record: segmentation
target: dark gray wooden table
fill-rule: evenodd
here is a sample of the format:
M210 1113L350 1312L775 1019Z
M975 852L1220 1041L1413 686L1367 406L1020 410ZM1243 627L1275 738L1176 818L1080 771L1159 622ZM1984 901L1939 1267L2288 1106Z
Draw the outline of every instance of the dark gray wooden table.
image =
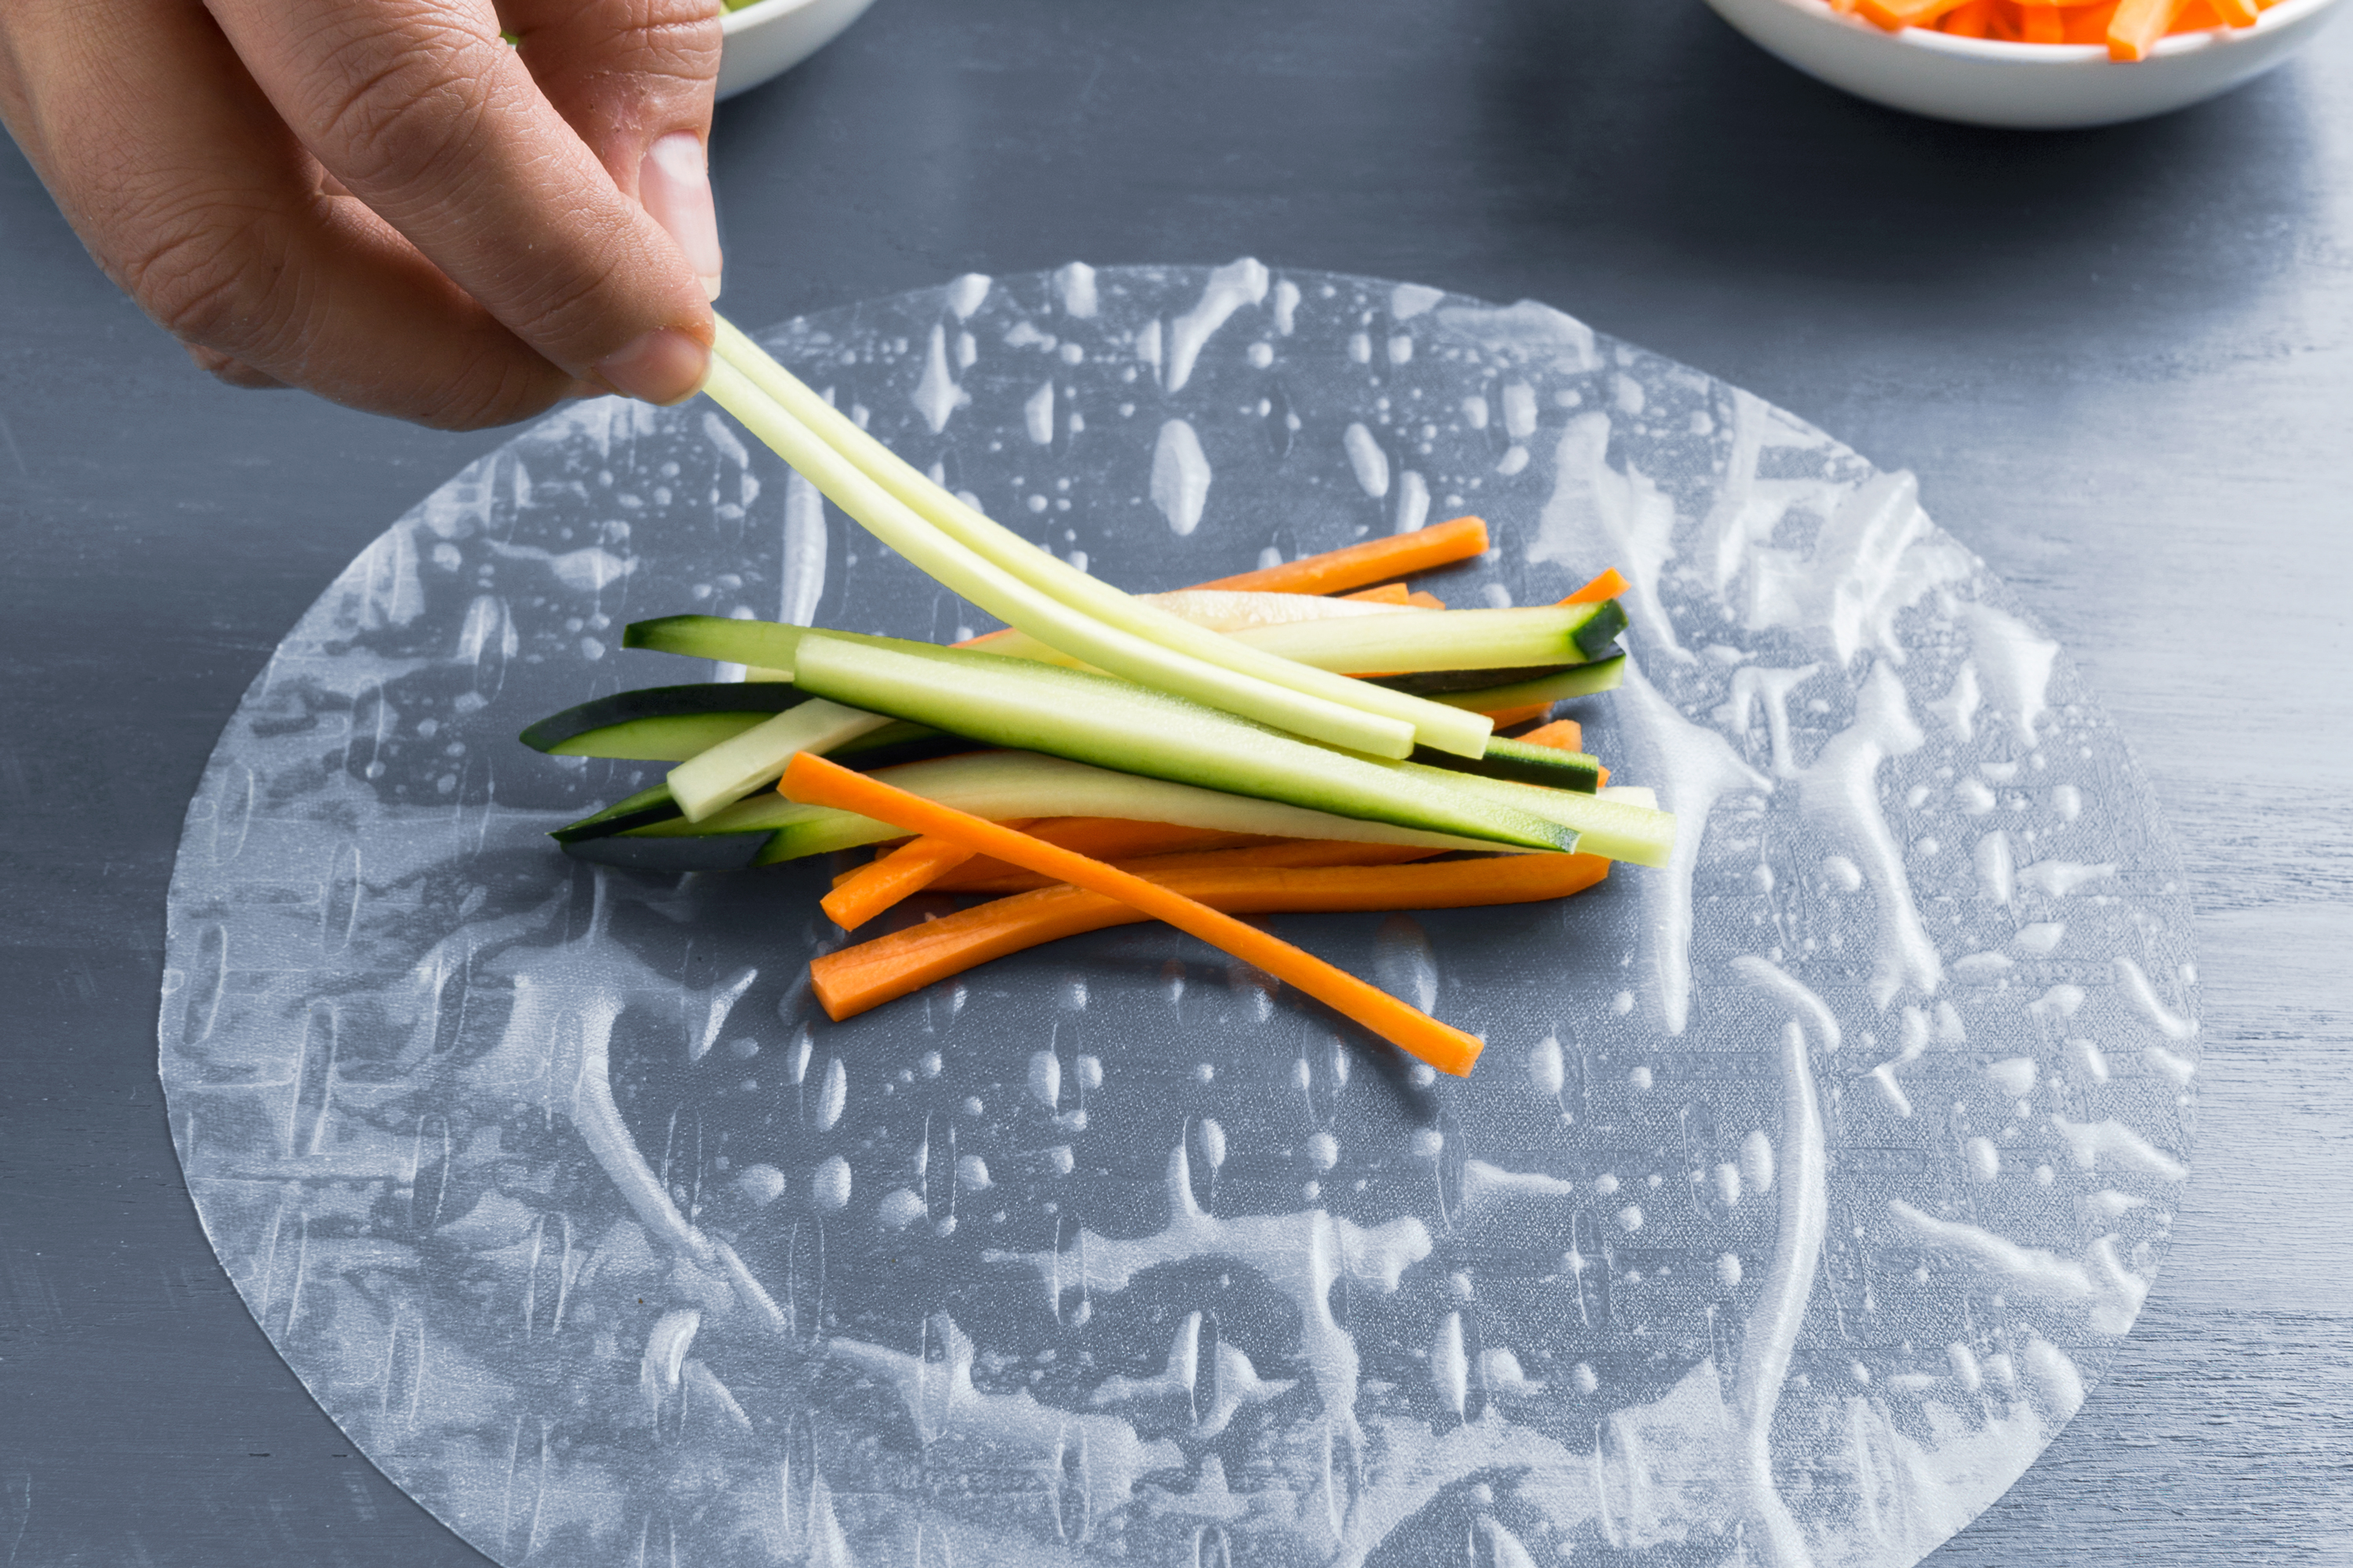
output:
M715 139L732 313L751 323L981 270L1239 256L1421 281L1500 300L1534 296L1746 387L1922 478L1926 502L2074 651L2141 754L2185 842L2199 906L2207 1049L2196 1179L2162 1277L2107 1380L2033 1470L1933 1563L2353 1564L2353 26L2270 80L2166 122L2061 137L1986 133L1907 120L1840 98L1760 56L1689 0L1308 0L1073 6L1045 0L888 0L793 77L723 110ZM319 1412L263 1340L205 1244L171 1151L153 1062L164 892L184 806L217 731L280 633L351 556L417 497L500 437L437 435L205 381L94 270L12 150L0 160L0 1565L452 1564L483 1561L387 1484Z

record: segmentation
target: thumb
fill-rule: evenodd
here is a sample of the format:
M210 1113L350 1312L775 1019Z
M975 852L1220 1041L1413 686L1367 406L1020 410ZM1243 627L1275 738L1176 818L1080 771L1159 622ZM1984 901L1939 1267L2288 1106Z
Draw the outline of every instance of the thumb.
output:
M634 197L670 237L711 298L719 294L723 260L708 172L706 148L721 50L721 0L498 0L501 24L520 39L520 55L543 94L599 159L622 192Z

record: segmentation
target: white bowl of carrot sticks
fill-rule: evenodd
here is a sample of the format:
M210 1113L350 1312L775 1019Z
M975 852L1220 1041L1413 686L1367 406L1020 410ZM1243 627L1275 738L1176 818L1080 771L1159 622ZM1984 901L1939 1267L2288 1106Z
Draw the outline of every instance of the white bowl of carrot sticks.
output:
M2283 62L2310 39L2336 9L2337 0L1707 0L1715 12L1755 43L1808 75L1870 101L1925 116L1997 128L2061 129L2115 123L2170 112L2227 91Z

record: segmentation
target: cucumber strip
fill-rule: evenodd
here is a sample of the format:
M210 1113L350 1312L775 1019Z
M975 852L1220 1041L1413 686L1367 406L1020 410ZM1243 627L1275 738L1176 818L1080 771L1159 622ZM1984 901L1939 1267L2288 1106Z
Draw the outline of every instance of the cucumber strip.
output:
M582 819L553 831L549 836L565 844L622 833L628 831L676 819L680 812L666 783L660 783L628 797Z
M776 781L794 755L806 749L824 754L844 742L880 729L891 721L889 716L846 707L813 695L810 700L779 714L671 768L667 780L671 795L687 819L698 821L765 784Z
M1544 675L1497 685L1431 694L1431 701L1487 712L1539 705L1613 689L1622 683L1626 656L1621 652L1586 664L1570 666Z
M704 391L869 532L953 592L1072 656L1131 681L1332 744L1380 756L1404 757L1418 737L1462 750L1462 731L1434 721L1425 737L1411 718L1381 712L1383 704L1344 705L1328 694L1298 689L1305 676L1331 682L1323 673L1296 671L1300 679L1277 683L1267 673L1297 670L1268 656L1250 653L1244 660L1206 661L1199 652L1106 620L1047 592L929 521L819 438L722 355L712 359ZM1007 535L1018 549L1038 561L1066 566L1017 537ZM1223 639L1163 616L1201 642L1216 644ZM1435 706L1393 694L1413 714ZM770 667L791 667L786 661L761 660Z
M974 750L973 742L927 727L894 719L882 727L836 747L827 754L831 759L864 772ZM551 836L565 843L616 834L635 828L683 818L666 780L552 832Z
M1574 840L1542 815L1484 800L1459 788L1464 776L1406 762L1385 763L1321 747L1172 696L1104 676L969 652L811 632L800 641L795 673L802 688L841 703L953 730L985 742L1354 817L1540 850L1572 849Z
M1212 589L1186 589L1138 596L1138 599L1209 630L1230 633L1243 629L1325 620L1395 614L1423 615L1437 613L1426 606L1387 604L1310 595ZM988 652L1079 668L1082 662L1018 630L1008 629L976 639L969 645Z
M1594 756L1540 746L1535 746L1501 736L1493 736L1482 759L1464 759L1444 757L1440 754L1418 755L1416 760L1465 773L1593 794L1599 786L1599 763Z
M1577 832L1578 851L1653 868L1666 865L1673 847L1677 824L1674 816L1621 795L1605 797L1469 774L1456 774L1460 789L1486 798L1500 805L1513 805Z
M1401 617L1331 619L1246 628L1228 633L1234 639L1315 668L1346 673L1520 668L1534 665L1573 663L1585 661L1580 636L1613 605L1588 604L1498 609L1464 609Z
M737 730L806 700L806 694L786 686L765 683L754 686L703 683L635 689L592 700L538 721L522 732L522 742L542 752L554 755L634 756L638 754L581 749L575 744L580 737L606 730L619 730L646 719L744 719ZM649 755L639 759L661 759Z
M768 831L665 838L605 837L563 842L564 853L575 859L632 870L672 874L746 869L757 864L775 835Z
M1483 838L1432 832L1125 773L1029 752L982 752L893 768L877 774L901 789L991 819L1072 815L1169 822L1208 830L1293 837L1414 844L1440 849L1491 852L1508 848ZM699 825L673 820L630 834L637 843L762 832L772 836L758 863L770 863L903 837L902 830L853 813L797 804L772 794L737 802Z
M1388 615L1426 616L1441 612L1428 606L1359 600L1311 594L1262 592L1237 589L1194 588L1136 596L1142 601L1208 630L1229 632L1242 628Z
M1408 725L1416 741L1456 755L1479 756L1482 733L1434 705L1398 694L1372 692L1229 641L1146 604L1030 544L954 496L818 397L723 318L719 323L715 364L724 364L814 441L826 457L839 461L945 538L1032 589L1075 611L1093 627L1114 629L1200 664L1367 715L1380 715ZM1055 634L1049 624L1029 624L984 603L980 607L1093 666L1136 680L1138 676ZM1407 750L1376 748L1303 729L1261 710L1261 705L1239 710L1216 701L1211 705L1377 755L1403 757ZM1163 686L1174 694L1207 700L1195 689ZM843 508L871 530L875 524L856 507ZM827 483L804 468L804 474L830 496ZM705 389L720 394L716 376Z
M696 614L682 614L630 622L624 628L623 646L741 663L754 656L789 682L797 649L810 629L784 623L736 620Z
M758 711L691 715L649 715L589 730L542 749L553 755L676 763L686 761L768 720L774 715Z
M1555 675L1578 666L1556 662L1520 668L1422 671L1391 676L1363 677L1397 689L1407 690L1436 701L1450 694L1466 692Z

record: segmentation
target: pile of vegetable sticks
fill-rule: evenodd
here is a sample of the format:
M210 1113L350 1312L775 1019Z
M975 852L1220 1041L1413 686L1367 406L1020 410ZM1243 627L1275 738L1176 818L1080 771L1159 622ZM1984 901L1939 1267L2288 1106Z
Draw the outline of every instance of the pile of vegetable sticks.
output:
M1233 916L1239 912L1448 906L1558 897L1600 880L1609 856L1663 863L1673 828L1641 790L1612 789L1567 723L1509 742L1494 725L1541 717L1558 697L1616 683L1622 579L1609 572L1556 607L1456 612L1392 579L1485 551L1485 525L1470 518L1166 595L1133 598L1012 535L890 452L723 320L709 393L892 550L1009 626L955 648L692 615L632 625L628 644L746 664L740 698L692 686L622 694L533 726L527 743L575 755L679 758L665 784L558 832L569 850L606 860L681 840L751 837L763 863L917 835L837 885L824 906L846 929L865 924L919 890L1001 894L997 901L821 958L813 967L818 995L843 1018L986 959L1071 932L1153 917L1205 938L1449 1072L1467 1071L1478 1043ZM1475 862L1433 860L1463 850L1508 853Z
M1858 14L1888 31L1920 26L1957 36L2039 44L2105 44L2114 60L2135 61L2145 58L2158 39L2168 35L2250 26L2278 0L1829 0L1840 14Z

